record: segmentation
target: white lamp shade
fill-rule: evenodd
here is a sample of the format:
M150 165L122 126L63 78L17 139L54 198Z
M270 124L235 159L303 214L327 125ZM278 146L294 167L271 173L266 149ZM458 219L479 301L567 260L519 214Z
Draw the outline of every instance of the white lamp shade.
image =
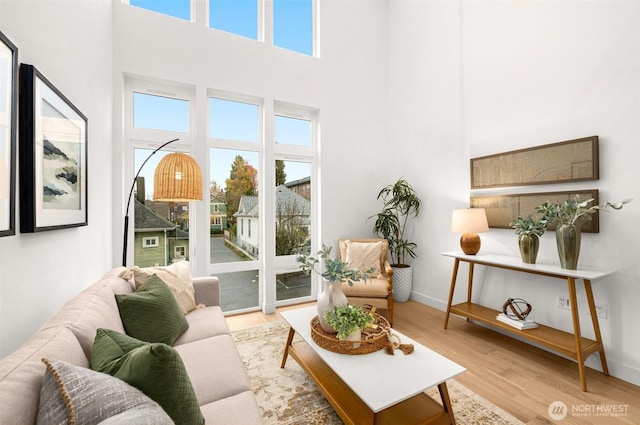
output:
M483 208L469 208L465 209L456 209L452 211L451 232L460 233L479 233L488 232L489 230L485 209Z

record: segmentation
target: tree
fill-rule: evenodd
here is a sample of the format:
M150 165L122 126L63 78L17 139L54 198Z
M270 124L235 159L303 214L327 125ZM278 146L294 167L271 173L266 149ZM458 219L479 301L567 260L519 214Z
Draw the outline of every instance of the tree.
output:
M276 186L286 183L286 179L285 164L283 160L276 160L275 165L276 165L275 172L276 180L275 182Z
M232 164L229 178L225 180L226 188L227 214L228 218L232 218L233 214L237 212L241 196L246 195L257 195L257 170L243 159L241 155L237 155Z
M278 196L276 203L276 255L308 254L310 251L310 243L306 220L305 210L303 206L293 197Z

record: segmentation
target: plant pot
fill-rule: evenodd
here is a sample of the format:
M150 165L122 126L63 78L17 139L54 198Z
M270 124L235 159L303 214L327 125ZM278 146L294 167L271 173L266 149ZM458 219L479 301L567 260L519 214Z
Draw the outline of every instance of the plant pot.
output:
M317 298L317 312L319 321L323 329L327 332L337 332L334 328L327 324L324 318L324 313L329 310L331 310L335 307L345 305L347 304L347 298L342 290L342 282L338 281L332 282L323 278L322 283L322 289Z
M412 284L412 270L411 266L392 266L393 270L392 283L393 281L393 296L394 302L405 302L409 300L411 294Z
M518 243L521 256L523 262L530 264L535 264L539 248L539 238L537 235L529 234L523 234L518 237Z
M578 227L572 224L559 224L556 230L556 239L557 245L561 268L572 270L576 270L579 256L581 240L581 232Z
M344 341L354 341L352 345L352 348L359 348L361 344L362 333L361 329L357 329L357 330L353 332L349 335L341 340Z

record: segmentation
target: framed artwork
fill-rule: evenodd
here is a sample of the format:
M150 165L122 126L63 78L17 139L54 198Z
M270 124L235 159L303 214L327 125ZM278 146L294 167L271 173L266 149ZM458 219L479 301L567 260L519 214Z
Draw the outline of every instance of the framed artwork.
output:
M488 223L490 228L511 228L510 223L518 216L526 217L531 216L537 216L536 207L547 201L554 203L562 202L571 199L575 199L575 195L579 195L582 200L594 199L593 204L599 204L598 193L597 189L592 190L574 191L552 192L517 194L503 195L471 196L469 205L473 208L485 208ZM575 223L580 228L582 232L591 233L599 233L599 210L594 213L585 215ZM556 225L549 226L547 230L555 230Z
M599 179L599 169L598 136L592 136L583 138L476 158L470 160L471 189L478 189L555 183L594 180Z
M20 64L20 156L21 160L20 173L20 222L21 232L34 232L81 226L87 225L87 118L54 86L32 65Z
M0 237L15 235L15 198L16 176L16 128L17 104L18 48L0 31Z

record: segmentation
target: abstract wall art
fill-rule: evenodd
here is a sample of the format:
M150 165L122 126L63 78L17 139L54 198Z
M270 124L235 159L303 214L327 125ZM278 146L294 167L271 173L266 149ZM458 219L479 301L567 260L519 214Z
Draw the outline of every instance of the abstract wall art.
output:
M20 232L34 232L87 225L87 118L52 84L32 65L20 64L20 155L21 159L20 176L21 181L20 190Z

